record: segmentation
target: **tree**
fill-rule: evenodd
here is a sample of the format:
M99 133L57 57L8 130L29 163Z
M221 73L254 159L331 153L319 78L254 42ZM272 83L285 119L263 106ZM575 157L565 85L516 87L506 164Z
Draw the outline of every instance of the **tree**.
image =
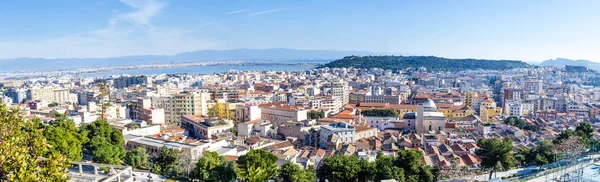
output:
M377 172L376 167L376 163L373 163L363 159L360 159L359 161L359 165L361 168L357 175L358 181L362 182L373 181Z
M240 157L237 162L239 166L238 177L245 179L251 182L260 182L277 177L277 163L278 159L275 155L264 150L252 150L246 154Z
M51 150L51 146L43 136L43 129L39 127L33 122L26 122L20 114L18 109L8 109L4 104L0 104L0 181L68 181L67 169L70 165L66 157L62 154Z
M325 158L323 162L323 165L319 168L317 172L317 176L322 180L328 180L332 182L341 181L355 181L358 179L358 175L361 171L360 161L356 155L348 156L343 155L339 154L333 156Z
M389 109L374 109L370 110L364 110L360 113L365 116L383 117L395 117L399 115L396 112L396 111Z
M125 156L124 159L125 164L132 166L134 168L144 168L148 167L148 159L149 157L147 153L145 148L141 147L139 147L133 150L127 151Z
M176 177L180 175L183 171L182 167L179 164L180 160L179 160L181 153L178 149L170 148L163 146L159 155L155 157L151 160L152 163L150 167L152 172L165 176L170 177Z
M226 160L222 157L218 156L217 152L206 152L203 157L199 159L191 175L191 179L199 180L204 181L230 181L236 178L235 167L232 162Z
M83 130L87 132L89 140L85 146L88 150L90 150L95 161L99 163L119 164L126 153L124 146L124 140L121 131L114 130L107 121L103 120L97 120L85 126Z
M433 181L433 176L430 169L425 167L422 161L423 153L413 150L402 150L398 152L398 156L393 164L398 168L403 169L404 175L407 181L424 181L429 182Z
M88 142L88 137L86 131L81 130L75 126L74 122L65 115L57 114L54 121L50 122L50 124L45 127L43 134L44 136L52 147L52 151L60 153L65 155L69 161L80 161L82 158L83 144Z
M311 110L311 111L307 113L308 118L311 119L317 119L317 120L325 117L325 113L323 111L319 111Z
M374 176L374 181L379 181L389 179L395 179L400 181L404 181L404 169L394 166L394 158L390 156L385 156L380 152L377 157L375 164L376 168L376 172Z
M298 165L295 164L290 162L286 162L281 168L279 174L279 178L281 181L290 182L314 182L315 180L314 171L310 169L309 170L305 170L301 169Z
M508 169L514 165L513 149L512 140L509 138L505 138L501 140L497 138L492 138L490 139L479 139L477 143L480 149L476 151L476 154L481 157L482 161L481 165L485 168L492 168L489 178L491 179L492 175L498 168L499 163L503 168Z

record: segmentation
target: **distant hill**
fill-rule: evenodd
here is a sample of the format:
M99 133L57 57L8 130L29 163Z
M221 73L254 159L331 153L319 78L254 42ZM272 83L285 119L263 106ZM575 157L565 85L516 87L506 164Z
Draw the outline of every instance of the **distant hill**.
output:
M302 50L274 48L276 49L244 49L222 50L203 50L181 53L173 55L141 55L117 57L105 58L61 58L55 59L33 58L0 59L0 71L27 70L51 70L66 69L82 67L98 67L121 66L149 64L162 64L188 62L215 61L246 60L267 61L271 62L275 61L290 62L328 62L347 55L367 55L378 54L372 52L350 51L318 50Z
M566 65L579 66L584 66L593 69L600 69L600 63L593 62L588 60L575 60L564 58L555 58L557 59L552 59L544 61L541 64L540 62L540 66L546 66L565 67Z
M455 71L473 69L479 69L500 70L518 68L532 67L532 66L522 61L502 60L492 60L470 59L452 59L430 56L348 56L341 59L325 64L324 67L336 68L343 67L368 68L379 68L395 70L399 69L424 67L430 70Z

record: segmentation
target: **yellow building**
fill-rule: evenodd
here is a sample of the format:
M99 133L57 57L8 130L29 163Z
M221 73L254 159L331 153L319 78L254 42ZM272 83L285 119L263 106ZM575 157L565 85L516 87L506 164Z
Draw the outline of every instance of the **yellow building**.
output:
M492 100L488 98L489 99L485 100L481 103L480 110L480 116L483 121L487 122L491 122L495 116L502 115L502 109L501 107L497 107L495 102Z

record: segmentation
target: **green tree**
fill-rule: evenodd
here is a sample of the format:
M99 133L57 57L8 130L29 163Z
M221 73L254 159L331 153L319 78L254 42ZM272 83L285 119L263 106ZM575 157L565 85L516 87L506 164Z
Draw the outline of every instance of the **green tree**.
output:
M152 172L165 176L170 177L177 177L183 172L183 168L179 164L181 155L181 151L177 149L169 148L167 146L163 146L159 155L155 157L151 160L152 163L150 167Z
M323 111L319 111L311 110L311 111L307 113L308 118L311 119L320 119L325 117L325 113Z
M121 131L114 130L107 121L103 120L97 120L85 126L83 130L87 132L89 138L90 138L89 142L85 145L87 149L91 151L93 157L95 162L102 163L119 164L126 153L124 146L124 140Z
M361 160L363 159L359 160L359 166L361 166L361 170L359 172L357 176L359 182L362 182L373 181L377 172L376 165L376 163L373 163L366 160Z
M398 167L394 165L394 158L390 156L385 156L381 153L379 153L376 160L375 164L376 168L376 172L374 176L374 181L378 182L379 181L389 179L395 179L400 181L404 181L405 180L404 173L404 169Z
M429 182L433 181L433 176L430 169L425 167L422 161L423 153L413 150L402 150L398 152L398 156L393 164L398 168L403 169L404 175L407 181L422 181Z
M313 182L315 181L314 170L308 169L310 170L305 170L301 169L298 165L295 164L290 162L286 162L281 168L279 174L279 179L280 181L291 182Z
M319 168L317 172L317 176L322 180L328 180L332 182L343 181L355 181L358 179L358 175L361 171L360 161L356 155L348 156L338 154L333 156L324 158L323 165Z
M82 158L83 144L88 142L88 137L86 131L81 130L75 126L74 122L65 115L57 114L54 121L50 122L50 124L45 127L43 134L52 148L51 150L65 155L70 161L80 161Z
M251 182L262 182L267 180L277 178L277 164L278 158L273 154L264 150L252 150L246 154L240 157L237 162L239 166L239 170L237 172L239 177L247 180Z
M51 147L43 136L43 130L33 122L26 122L20 114L18 109L9 109L4 105L0 103L0 181L68 181L67 169L70 165L66 156L60 153L51 151Z
M481 157L482 161L481 165L485 168L490 168L492 169L490 173L489 178L491 179L493 172L497 171L499 166L497 165L500 164L503 168L507 169L514 166L513 147L511 138L505 138L501 140L497 138L493 138L489 139L478 139L478 145L480 149L476 151L476 154Z
M203 157L200 158L196 164L195 168L192 172L191 179L199 180L204 181L230 181L235 179L236 175L235 170L235 166L233 162L227 161L222 157L218 156L217 152L206 152Z
M124 159L125 164L132 166L134 168L144 168L148 167L148 162L149 156L146 151L146 149L142 147L137 148L126 152Z

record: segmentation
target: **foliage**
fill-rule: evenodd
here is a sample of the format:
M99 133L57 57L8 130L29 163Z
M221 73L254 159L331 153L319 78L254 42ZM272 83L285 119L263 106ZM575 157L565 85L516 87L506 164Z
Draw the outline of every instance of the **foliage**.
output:
M47 141L43 136L43 129L38 126L33 122L26 122L16 109L9 110L5 105L0 104L0 181L68 181L67 170L69 164L67 159L63 154L53 151ZM46 156L46 159L41 158Z
M165 176L170 177L177 177L183 172L183 168L179 165L181 153L178 149L168 148L167 146L163 146L159 155L151 159L152 163L150 167L152 172Z
M519 154L515 155L515 159L523 164L532 165L541 165L554 162L555 154L552 150L554 148L554 144L549 140L544 140L539 143L534 149L524 148L520 148L518 153Z
M147 153L145 148L141 147L137 148L129 151L128 150L124 158L125 165L126 164L131 166L134 168L144 168L148 167L148 161L149 157Z
M423 153L413 150L402 150L398 152L398 156L393 164L404 171L404 175L408 181L420 181L429 182L433 181L433 174L431 173L431 169L425 166L421 160L423 156Z
M400 181L404 181L405 177L404 176L404 169L394 166L394 158L390 156L385 156L380 153L379 153L376 160L375 164L376 172L374 176L374 181L379 181L389 179L396 179Z
M531 131L539 131L539 127L530 123L526 122L523 120L519 118L515 117L509 117L504 120L505 124L517 127L518 128Z
M580 137L582 143L585 147L589 147L590 143L591 139L592 141L592 134L594 130L589 122L582 122L576 127L575 131L571 130L567 130L560 133L553 141L554 145L559 143L563 140L569 139L571 137L576 136Z
M311 111L307 113L307 117L310 119L318 119L323 118L325 117L325 113L323 111L319 111L311 110Z
M212 117L217 117L230 120L234 118L233 114L235 114L229 110L229 107L227 103L222 103L218 102L211 108L209 108L208 113L209 116Z
M239 170L237 172L239 178L245 179L251 182L260 182L275 178L277 175L277 164L278 158L273 154L264 150L252 150L246 154L240 157L237 162L239 166Z
M430 56L348 56L341 59L326 64L322 67L337 68L349 67L360 68L364 68L368 69L373 68L378 68L396 70L410 68L416 68L423 67L433 71L456 71L472 69L503 70L515 68L527 68L532 66L522 61L498 60L489 60L467 59L452 59Z
M513 153L513 141L509 138L505 138L501 140L497 138L491 138L489 139L479 139L477 144L481 148L475 152L482 160L481 166L485 168L491 168L492 170L490 173L490 178L491 180L492 173L496 171L500 166L506 169L513 167L515 163Z
M88 137L86 131L83 131L76 127L72 119L70 119L65 115L57 114L54 121L50 122L51 123L43 128L45 128L43 134L46 139L47 139L49 144L53 146L51 150L65 155L70 161L80 161L82 158L83 144L88 142Z
M218 156L217 152L206 152L203 157L200 158L196 164L196 166L192 172L191 179L199 180L204 181L230 181L235 179L236 175L235 170L235 166L233 162L227 161L222 157Z
M314 182L315 180L315 174L314 170L308 169L310 170L305 170L301 169L298 165L295 164L290 162L286 162L281 168L279 174L279 178L281 181L290 182Z
M90 140L85 146L91 152L95 162L101 163L120 164L122 158L125 156L126 152L124 148L124 141L123 136L121 132L112 128L107 121L103 120L98 120L93 122L88 125L84 126L83 130L86 131Z
M340 155L342 154L338 154L333 156L325 158L322 166L318 169L317 174L321 181L326 180L326 179L332 182L343 181L356 181L361 170L360 161L358 157L354 155L350 156Z
M371 110L364 110L360 113L364 116L382 117L395 117L399 115L396 112L396 111L388 109L373 109Z
M55 107L59 105L58 103L54 102L49 104L48 103L48 107Z

